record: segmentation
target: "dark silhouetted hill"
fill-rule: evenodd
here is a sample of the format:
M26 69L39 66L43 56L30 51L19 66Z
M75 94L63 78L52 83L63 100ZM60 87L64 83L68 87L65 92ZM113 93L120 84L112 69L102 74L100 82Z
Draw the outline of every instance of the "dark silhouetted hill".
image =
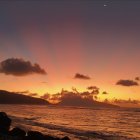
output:
M43 99L32 97L26 95L18 94L16 93L3 90L0 90L0 104L32 104L41 105L45 105L49 104L49 102Z
M80 107L98 107L96 108L100 107L113 108L119 107L119 106L103 102L96 101L92 99L85 99L79 98L75 99L74 97L74 99L70 98L67 98L63 99L60 103L59 101L58 105L65 106L73 106L77 107L75 106Z

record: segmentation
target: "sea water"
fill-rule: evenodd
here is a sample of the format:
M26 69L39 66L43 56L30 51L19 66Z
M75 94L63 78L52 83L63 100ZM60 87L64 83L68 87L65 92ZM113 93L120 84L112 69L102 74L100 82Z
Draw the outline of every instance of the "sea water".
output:
M65 136L69 136L72 140L140 140L140 109L117 108L110 109L104 108L90 108L68 107L48 106L26 105L0 105L0 111L2 111L6 112L13 121L12 124L13 127L19 127L25 129L26 131L31 130L39 131L45 134L49 134L49 135L61 137Z

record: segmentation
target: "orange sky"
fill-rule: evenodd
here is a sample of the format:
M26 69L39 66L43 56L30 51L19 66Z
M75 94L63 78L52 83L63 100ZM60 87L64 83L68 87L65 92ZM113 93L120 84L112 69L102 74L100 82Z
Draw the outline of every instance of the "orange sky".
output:
M140 50L140 44L139 35L140 35L138 23L140 23L138 10L140 10L136 2L130 5L125 3L112 3L112 6L104 7L102 2L90 4L90 8L87 2L84 6L82 3L78 5L74 3L55 5L55 3L50 3L49 7L40 3L37 5L33 2L27 5L16 2L17 7L16 8L11 4L2 3L4 8L0 10L3 14L2 20L0 38L1 45L0 50L0 61L3 61L9 58L23 58L24 60L28 60L32 63L38 63L47 73L47 75L31 74L32 75L21 76L5 75L4 73L0 73L0 89L3 89L13 91L25 91L25 90L42 95L47 92L52 94L61 91L62 88L69 90L73 87L75 87L80 91L84 91L89 86L95 86L99 87L101 92L106 91L110 94L105 95L99 94L100 100L117 98L118 99L128 99L128 98L140 100L140 86L128 86L116 85L117 81L121 79L124 80L131 80L135 81L135 77L140 76L139 54ZM92 78L90 80L74 79L76 73L87 75ZM8 5L9 7L8 11L6 12Z

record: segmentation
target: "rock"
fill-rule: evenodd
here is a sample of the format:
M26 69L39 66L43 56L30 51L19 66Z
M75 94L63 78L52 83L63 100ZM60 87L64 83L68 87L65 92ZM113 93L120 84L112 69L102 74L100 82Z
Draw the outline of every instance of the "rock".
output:
M11 119L9 118L5 112L0 112L0 133L4 134L8 134L8 132L10 128L11 123Z
M70 140L68 136L67 138L67 136L60 139L60 138L55 137L47 135L43 135L41 132L35 131L29 131L28 130L27 135L26 137L26 132L23 130L17 127L12 129L13 130L9 131L10 127L12 121L11 120L7 115L5 112L0 112L0 140Z
M31 131L27 132L27 139L30 140L45 140L44 136L41 132L35 131Z
M52 136L46 135L44 135L45 140L62 140L60 138L56 138Z
M62 140L70 140L70 138L66 136L61 139Z
M23 137L26 135L26 132L23 130L17 127L15 128L13 128L9 133L10 136L14 136Z

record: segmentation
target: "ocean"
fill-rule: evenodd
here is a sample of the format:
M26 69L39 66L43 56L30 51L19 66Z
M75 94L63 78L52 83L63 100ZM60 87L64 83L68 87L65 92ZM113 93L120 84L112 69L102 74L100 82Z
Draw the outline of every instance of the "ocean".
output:
M140 140L140 109L117 108L110 109L104 108L90 108L68 107L46 106L30 105L0 105L0 111L3 111L7 113L9 117L13 120L12 125L12 127L20 127L26 130L26 131L31 130L39 131L45 134L61 137L65 136L69 136L72 140Z

